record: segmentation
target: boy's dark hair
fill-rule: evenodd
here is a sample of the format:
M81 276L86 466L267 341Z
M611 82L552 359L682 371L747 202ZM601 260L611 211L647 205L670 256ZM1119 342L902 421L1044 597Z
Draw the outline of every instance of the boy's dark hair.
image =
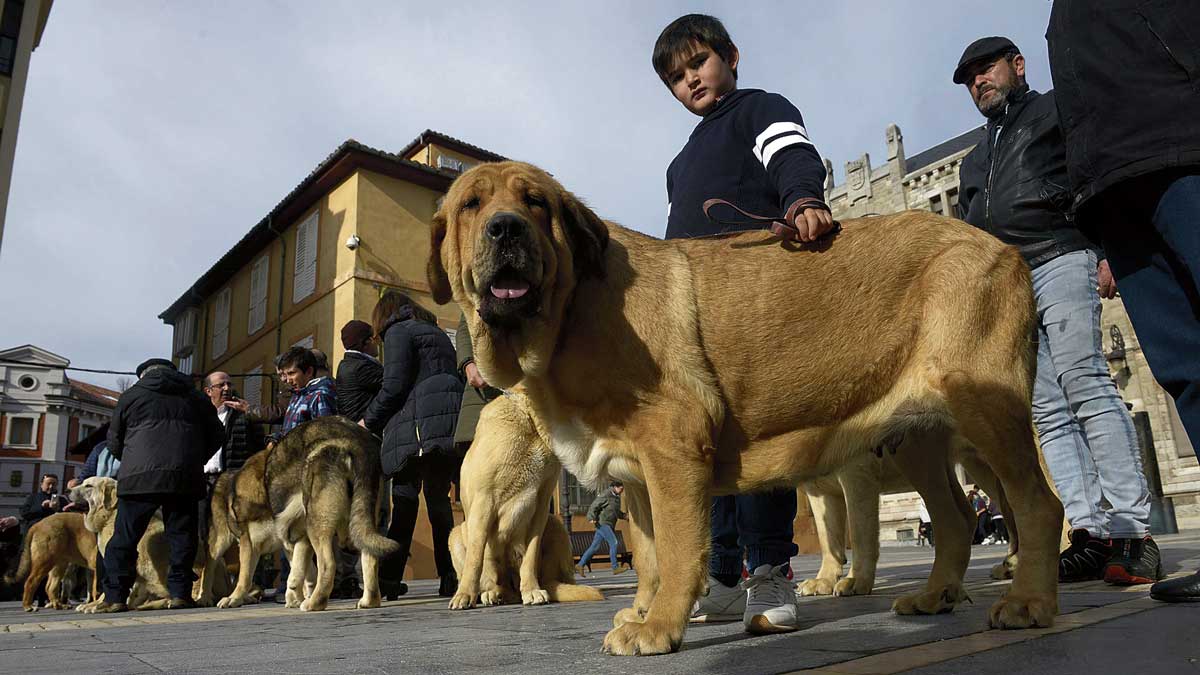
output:
M299 346L295 346L278 356L275 361L276 368L280 370L293 366L302 372L309 370L315 370L318 365L317 361L310 349Z
M735 46L721 21L714 17L702 14L688 14L675 20L662 31L655 44L652 57L652 62L656 72L665 84L670 85L666 78L668 73L678 58L685 54L696 44L709 47L728 64L732 62ZM734 68L733 73L736 80L737 72Z

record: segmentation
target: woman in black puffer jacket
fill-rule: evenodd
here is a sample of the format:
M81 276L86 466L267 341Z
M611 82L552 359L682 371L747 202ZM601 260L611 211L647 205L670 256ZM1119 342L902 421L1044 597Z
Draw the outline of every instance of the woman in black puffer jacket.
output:
M387 535L400 544L400 550L382 563L380 571L381 593L391 600L400 593L418 510L418 493L423 491L432 530L436 565L441 581L440 594L447 596L454 594L457 584L447 541L454 522L448 492L460 460L453 454L455 429L464 385L458 376L455 349L447 334L438 327L434 315L401 292L389 291L380 298L373 312L372 321L376 339L382 341L384 369L382 387L363 413L363 425L382 438L381 461L384 473L392 476L392 516Z

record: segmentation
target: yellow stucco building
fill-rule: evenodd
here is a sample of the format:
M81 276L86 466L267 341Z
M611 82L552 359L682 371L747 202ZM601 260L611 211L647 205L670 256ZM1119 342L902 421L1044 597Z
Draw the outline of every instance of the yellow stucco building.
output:
M267 403L281 393L272 364L276 356L295 344L324 350L334 370L344 354L339 337L340 327L353 318L368 321L381 292L392 287L403 291L437 314L441 326L451 332L458 325L459 311L456 305L435 306L424 275L429 249L429 224L446 190L457 175L474 164L505 159L499 155L428 129L398 153L384 152L347 139L158 317L174 328L172 356L182 372L198 376L218 369L231 374L241 395L253 404ZM408 573L418 578L434 576L428 519L420 515Z

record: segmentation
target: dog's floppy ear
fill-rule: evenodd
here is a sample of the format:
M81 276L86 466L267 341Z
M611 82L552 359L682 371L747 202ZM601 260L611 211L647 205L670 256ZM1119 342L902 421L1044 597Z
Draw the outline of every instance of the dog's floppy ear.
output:
M117 497L116 490L117 486L116 481L109 480L101 483L99 487L101 491L101 502L104 507L111 510L116 508L117 502Z
M605 263L605 254L609 241L609 233L606 225L595 213L572 194L562 191L563 225L570 238L577 278L589 277L604 278L606 270Z
M441 259L441 250L446 234L447 222L443 211L439 210L434 216L431 227L431 248L430 255L427 265L427 278L432 296L435 302L440 305L444 305L452 300L452 292L447 274Z

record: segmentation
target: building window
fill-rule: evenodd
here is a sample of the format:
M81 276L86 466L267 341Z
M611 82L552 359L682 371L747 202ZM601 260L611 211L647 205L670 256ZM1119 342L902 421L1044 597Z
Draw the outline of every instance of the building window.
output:
M264 327L267 310L268 292L269 255L264 255L255 262L251 270L250 304L248 322L248 335L252 335Z
M185 357L192 354L197 343L197 321L198 311L194 308L189 308L176 317L174 325L173 355L177 357Z
M929 199L929 210L934 213L945 215L943 207L943 202L941 194L937 194Z
M10 473L9 481L10 487L17 488L21 487L23 483L23 470L15 470Z
M312 294L315 290L317 258L317 246L319 213L315 212L296 227L296 249L294 262L293 303L297 303Z
M16 416L10 415L7 419L5 445L10 447L27 448L35 448L38 422L37 416Z
M189 355L179 359L178 370L185 375L193 375L193 355Z
M955 187L948 190L946 193L948 201L948 211L946 215L955 216L957 211L957 207L959 202L958 195L958 188Z
M38 385L38 381L33 375L22 375L17 382L18 386L27 391L33 391Z
M89 436L96 431L97 427L93 425L85 424L81 424L79 430L79 438L77 442L83 441Z
M20 33L24 8L24 0L7 0L3 5L3 11L0 17L0 74L11 76L14 68L18 37Z
M587 510L596 496L596 493L581 485L576 477L568 473L566 484L566 493L567 503L564 508L565 512L568 508L572 514L586 514Z
M262 404L262 390L263 386L262 367L260 366L247 371L243 386L243 398L251 405L257 406Z
M218 293L215 300L212 345L212 354L214 358L224 354L228 347L228 337L231 302L231 288L227 287Z

